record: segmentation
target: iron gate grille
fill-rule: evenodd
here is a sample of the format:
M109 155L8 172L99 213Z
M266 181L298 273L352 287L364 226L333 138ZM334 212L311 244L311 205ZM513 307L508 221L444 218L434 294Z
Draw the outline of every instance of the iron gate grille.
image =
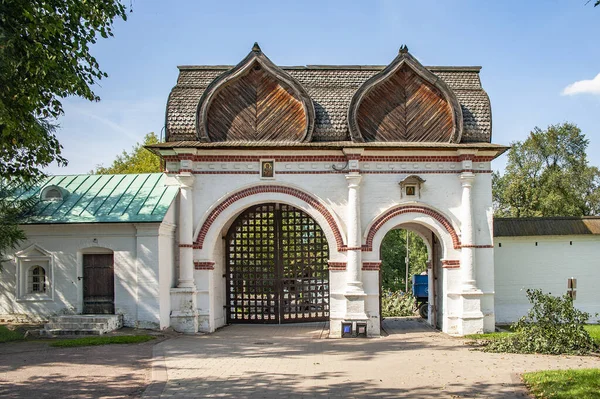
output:
M262 204L248 209L235 220L226 237L227 318L229 323L287 323L311 321L325 321L329 319L329 297L328 246L326 238L320 226L305 212L286 204Z

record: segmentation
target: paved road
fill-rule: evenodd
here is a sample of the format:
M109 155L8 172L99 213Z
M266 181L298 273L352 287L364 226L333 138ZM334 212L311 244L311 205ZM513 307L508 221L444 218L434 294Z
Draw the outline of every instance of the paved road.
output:
M75 398L95 399L100 398L127 398L140 397L150 380L153 341L140 344L69 348L53 348L43 341L0 343L0 399Z
M230 326L210 335L181 337L162 342L155 347L155 368L153 374L156 381L146 392L145 398L285 398L519 398L524 397L521 385L515 373L544 369L600 367L600 359L593 357L578 357L490 354L470 350L461 339L454 339L433 330L417 319L386 320L385 328L389 336L375 339L326 339L325 325L321 323L277 326Z

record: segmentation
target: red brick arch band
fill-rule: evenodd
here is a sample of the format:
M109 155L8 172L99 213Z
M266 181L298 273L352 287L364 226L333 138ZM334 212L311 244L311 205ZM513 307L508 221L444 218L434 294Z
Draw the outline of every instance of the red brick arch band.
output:
M273 185L262 185L245 189L235 193L226 198L216 207L212 210L204 222L201 228L193 248L202 249L205 238L211 226L220 214L231 205L235 202L239 200L253 195L265 193L279 193L293 196L302 200L321 213L326 220L335 238L338 251L344 251L344 245L342 236L333 216L324 205L320 203L317 199L306 193L297 189L283 186Z
M443 225L451 236L454 248L457 249L461 248L460 238L459 237L452 225L445 216L436 211L426 207L410 205L403 206L399 206L389 210L379 217L378 217L369 230L364 250L368 251L372 251L373 239L378 230L389 220L396 216L407 213L421 213L432 217Z

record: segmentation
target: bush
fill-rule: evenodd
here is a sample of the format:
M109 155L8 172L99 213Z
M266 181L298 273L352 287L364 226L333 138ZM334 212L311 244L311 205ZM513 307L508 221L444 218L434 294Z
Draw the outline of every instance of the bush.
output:
M383 317L392 317L413 316L415 311L415 298L410 294L399 291L395 291L383 290L381 304Z
M587 354L598 349L594 341L583 327L590 317L589 313L583 312L574 308L572 299L566 294L561 297L556 297L549 294L545 294L539 289L527 289L527 296L532 306L529 313L511 326L515 333L488 343L483 350L489 352L560 354L567 354L582 355Z

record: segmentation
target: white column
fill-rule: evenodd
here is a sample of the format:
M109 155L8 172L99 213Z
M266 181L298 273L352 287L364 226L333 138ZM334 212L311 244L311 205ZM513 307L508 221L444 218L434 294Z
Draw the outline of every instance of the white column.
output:
M347 224L347 244L348 248L347 255L347 283L346 294L364 294L361 276L362 260L362 248L360 214L360 184L362 177L358 172L352 172L345 176L348 184Z
M460 176L462 187L462 201L461 206L462 210L461 227L461 261L460 266L462 273L462 283L463 291L473 291L477 290L475 278L474 259L474 240L472 206L472 196L471 191L475 178L475 174L471 172L463 172Z
M193 192L194 176L189 173L186 173L177 175L180 185L180 198L179 221L179 274L178 287L182 288L187 287L195 287L194 279L193 275L194 271L193 254Z

